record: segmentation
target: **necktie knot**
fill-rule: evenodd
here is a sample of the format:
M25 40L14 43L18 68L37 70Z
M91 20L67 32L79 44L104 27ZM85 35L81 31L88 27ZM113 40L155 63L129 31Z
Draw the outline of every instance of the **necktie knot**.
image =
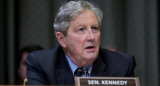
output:
M88 71L88 69L84 67L79 67L81 68L77 68L74 73L74 76L80 76L85 75L86 77L89 76Z

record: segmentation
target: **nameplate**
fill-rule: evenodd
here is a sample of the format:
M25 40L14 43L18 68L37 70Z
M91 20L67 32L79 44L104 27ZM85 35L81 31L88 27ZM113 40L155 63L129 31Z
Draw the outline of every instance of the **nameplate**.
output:
M75 86L140 86L139 79L138 77L75 77Z

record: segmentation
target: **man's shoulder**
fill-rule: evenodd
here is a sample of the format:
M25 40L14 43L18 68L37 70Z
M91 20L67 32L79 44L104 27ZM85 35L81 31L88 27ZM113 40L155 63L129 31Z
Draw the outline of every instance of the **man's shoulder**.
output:
M121 63L122 62L127 63L132 60L134 60L134 57L132 55L125 53L117 51L112 51L104 49L100 49L100 57L105 61L111 63Z
M100 49L100 56L103 62L106 66L108 72L109 70L110 74L110 75L117 76L131 76L135 73L133 73L133 69L134 69L136 65L135 61L134 56L131 55L126 53L114 51L104 50L106 49Z
M30 52L27 58L27 59L31 61L31 60L36 61L40 63L42 63L46 62L46 63L51 61L51 62L56 60L56 58L60 55L58 54L62 53L62 50L60 46L56 46L55 48L51 49L41 50L35 51L31 53Z
M34 55L39 57L43 57L48 58L46 57L56 56L59 52L63 51L62 50L60 46L56 46L55 48L42 50L35 51L30 54L34 54Z

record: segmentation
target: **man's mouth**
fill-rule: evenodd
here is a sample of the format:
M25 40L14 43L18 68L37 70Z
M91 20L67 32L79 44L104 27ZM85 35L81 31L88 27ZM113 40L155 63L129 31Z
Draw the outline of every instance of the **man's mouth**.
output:
M92 52L95 51L95 46L88 46L84 49L88 49L86 50Z

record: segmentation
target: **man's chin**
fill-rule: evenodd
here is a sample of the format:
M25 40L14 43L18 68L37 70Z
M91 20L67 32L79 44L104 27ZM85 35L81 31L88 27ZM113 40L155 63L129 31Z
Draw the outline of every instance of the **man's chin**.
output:
M98 55L87 55L86 59L87 57L87 60L96 60L97 56Z
M92 56L83 57L82 64L84 66L92 64L96 59L98 57L96 57L92 55Z

